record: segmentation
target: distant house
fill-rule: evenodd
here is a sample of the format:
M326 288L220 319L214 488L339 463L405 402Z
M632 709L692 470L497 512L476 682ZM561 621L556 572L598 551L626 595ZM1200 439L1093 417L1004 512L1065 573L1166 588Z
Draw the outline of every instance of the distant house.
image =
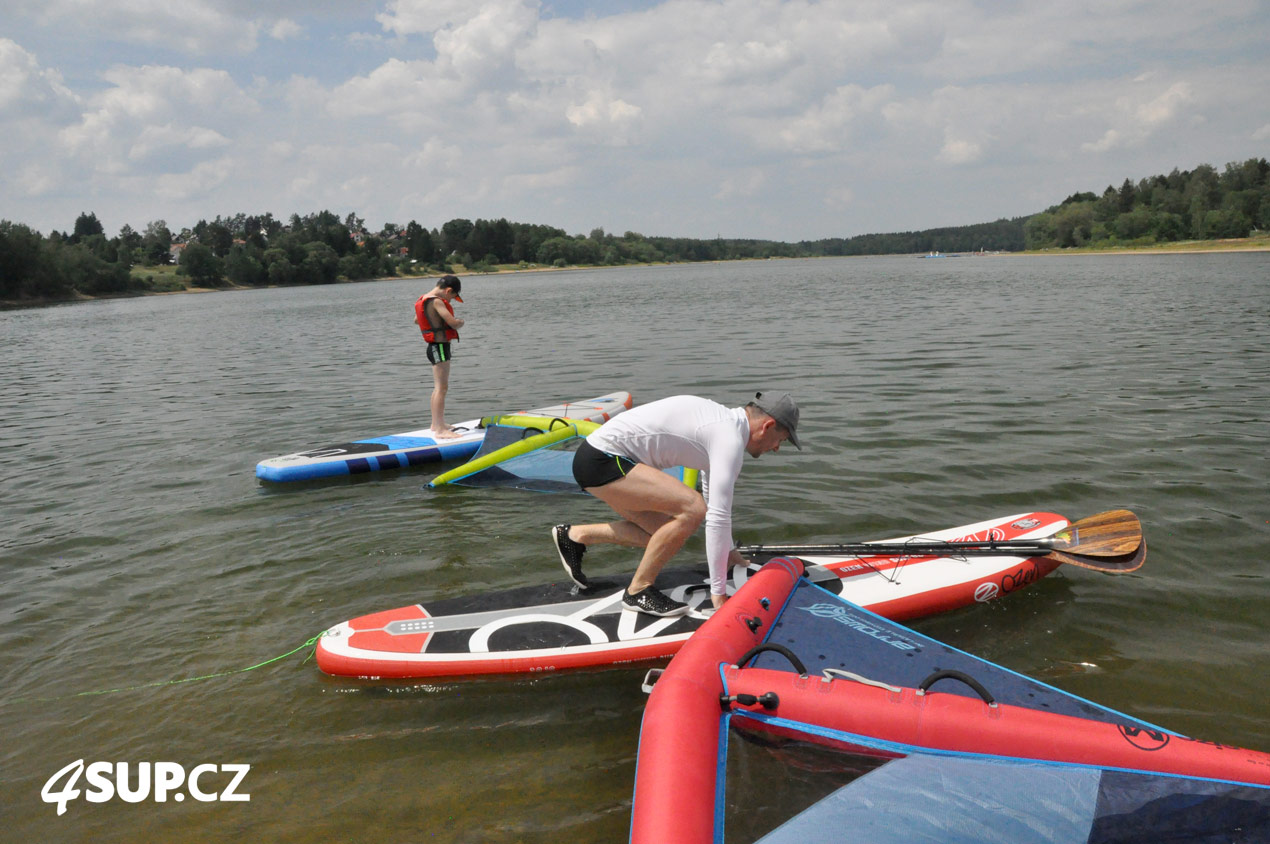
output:
M178 264L181 256L187 245L186 243L175 243L170 246L169 255L170 263L174 264Z

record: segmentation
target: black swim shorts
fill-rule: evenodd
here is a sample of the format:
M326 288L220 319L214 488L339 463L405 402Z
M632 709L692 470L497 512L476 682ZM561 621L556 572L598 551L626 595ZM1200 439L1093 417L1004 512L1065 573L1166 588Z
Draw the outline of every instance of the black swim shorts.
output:
M445 342L443 343L429 343L427 346L427 358L433 366L443 362L447 362L451 360L451 342Z
M584 439L575 454L572 467L575 480L584 489L603 486L624 477L637 463L627 458L608 454L590 445Z

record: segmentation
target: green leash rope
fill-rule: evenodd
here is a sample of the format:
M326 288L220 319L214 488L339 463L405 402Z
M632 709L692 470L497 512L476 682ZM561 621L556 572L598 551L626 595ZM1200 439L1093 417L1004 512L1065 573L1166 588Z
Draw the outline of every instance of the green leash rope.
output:
M67 696L52 698L37 698L15 699L7 702L11 703L34 702L48 702L71 698L93 696L168 686L172 686L244 673L282 660L304 649L314 647L323 634L318 634L299 646L287 652L250 666L193 677L142 684L111 689L81 692ZM310 653L301 664L307 663L314 654Z

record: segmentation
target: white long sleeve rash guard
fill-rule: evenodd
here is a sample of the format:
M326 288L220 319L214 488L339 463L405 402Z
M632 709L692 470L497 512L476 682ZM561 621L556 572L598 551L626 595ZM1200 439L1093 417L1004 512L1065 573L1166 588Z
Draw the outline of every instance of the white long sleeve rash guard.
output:
M749 421L744 408L729 408L708 399L685 395L661 399L619 414L586 438L592 447L613 455L619 455L657 469L667 469L680 466L701 470L707 508L705 524L707 556L712 594L725 595L729 553L732 548L731 513L735 483L741 470L750 434Z

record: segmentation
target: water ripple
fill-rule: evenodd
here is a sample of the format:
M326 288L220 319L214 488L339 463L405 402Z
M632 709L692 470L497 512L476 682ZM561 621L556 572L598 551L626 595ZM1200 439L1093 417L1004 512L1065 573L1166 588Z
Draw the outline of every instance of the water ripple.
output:
M256 838L300 842L382 837L460 841L610 841L625 836L641 701L638 670L446 684L370 684L325 677L300 656L228 677L80 698L74 694L176 680L251 666L296 647L332 623L381 608L560 578L544 526L607 517L604 506L582 497L425 487L427 470L275 488L254 480L255 461L300 447L410 429L424 423L431 377L409 311L423 280L115 301L2 313L0 387L10 399L0 426L0 552L5 742L0 763L16 840L46 839L48 808L34 795L53 770L73 758L253 762L251 808L178 806L141 814L119 804L81 805L60 822L67 838L128 842L139 837L236 841L248 825ZM782 261L470 278L465 283L467 327L456 349L449 408L456 419L629 388L639 401L692 392L737 405L758 389L790 389L802 403L805 452L787 449L747 465L736 494L737 540L823 542L903 534L1036 508L1078 517L1124 505L1141 515L1152 553L1143 571L1120 579L1079 571L1056 574L1005 601L919 622L921 630L1081 694L1197 737L1268 749L1265 623L1270 572L1268 316L1270 255ZM635 556L623 549L597 549L587 560L593 572L630 572ZM703 562L699 535L682 551L680 563Z

